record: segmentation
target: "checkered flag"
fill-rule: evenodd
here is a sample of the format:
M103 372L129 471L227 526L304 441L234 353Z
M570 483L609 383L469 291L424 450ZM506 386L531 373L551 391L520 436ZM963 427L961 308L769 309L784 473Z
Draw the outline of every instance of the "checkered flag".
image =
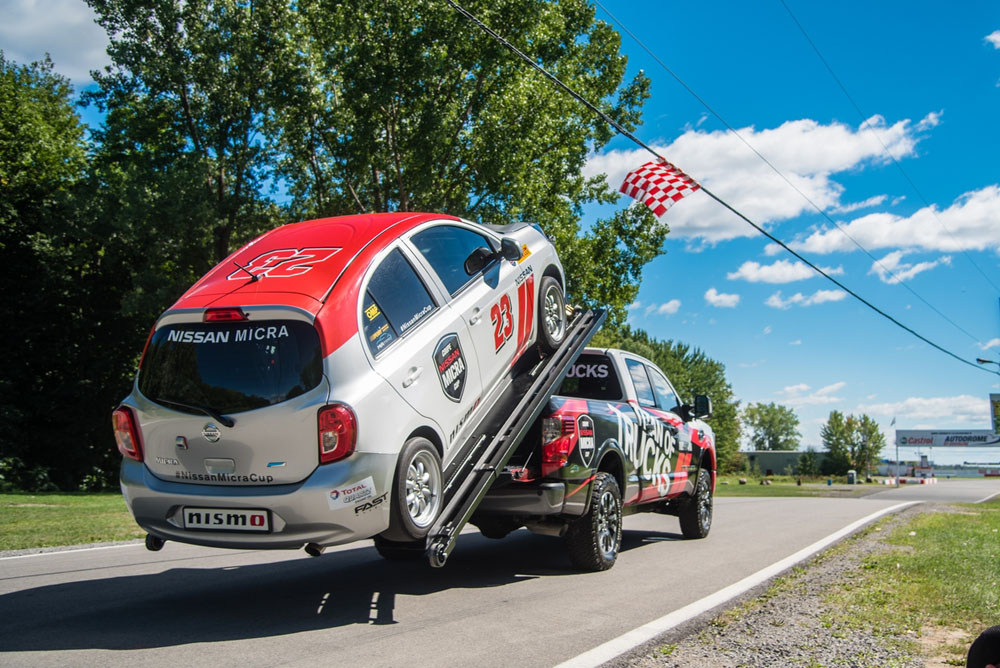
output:
M628 174L620 188L620 192L640 201L654 212L657 217L662 217L673 203L701 188L696 182L675 166L665 161L650 161Z

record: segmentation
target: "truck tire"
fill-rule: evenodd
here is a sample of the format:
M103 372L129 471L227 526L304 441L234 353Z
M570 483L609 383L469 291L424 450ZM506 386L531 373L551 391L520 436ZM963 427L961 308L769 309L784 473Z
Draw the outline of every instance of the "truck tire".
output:
M696 484L695 496L680 506L678 515L682 534L685 539L696 539L705 538L709 533L711 526L713 510L713 503L710 472L703 466L699 468Z
M398 458L391 495L389 528L380 535L390 541L405 542L424 538L440 512L443 500L443 483L440 458L433 444L424 437L413 437L405 443Z
M557 280L550 276L544 276L541 282L539 290L538 318L539 326L538 343L543 353L553 353L562 343L566 334L566 313L565 302L561 286Z
M374 538L375 547L377 551L384 559L392 561L417 561L424 557L426 546L426 540L424 539L413 541L395 541L387 539L380 535L376 535Z
M609 472L598 472L592 483L589 511L569 526L565 538L569 556L574 566L583 570L600 571L609 569L614 565L621 544L622 526L622 506L620 490L616 480Z

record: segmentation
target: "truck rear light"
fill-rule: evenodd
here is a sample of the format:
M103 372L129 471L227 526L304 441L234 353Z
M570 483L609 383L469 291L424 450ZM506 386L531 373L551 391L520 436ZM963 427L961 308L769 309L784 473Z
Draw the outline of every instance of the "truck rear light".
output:
M214 308L206 310L203 318L204 322L238 322L248 320L247 315L243 312L241 308Z
M573 449L575 442L575 427L576 423L573 417L569 416L544 418L542 422L542 475L545 476L567 465L569 456Z
M321 464L329 463L345 458L355 451L357 436L357 420L353 411L347 406L343 404L331 404L320 409L318 414L319 454Z
M134 415L131 409L124 407L119 407L112 413L113 425L117 446L122 455L137 461L143 461L142 447L139 438L139 434Z

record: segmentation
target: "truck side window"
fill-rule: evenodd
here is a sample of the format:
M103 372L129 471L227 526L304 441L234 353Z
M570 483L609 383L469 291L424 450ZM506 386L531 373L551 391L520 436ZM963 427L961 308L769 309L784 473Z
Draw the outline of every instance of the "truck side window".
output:
M645 366L642 362L631 359L625 359L626 363L636 394L638 401L641 406L645 406L654 407L656 404L649 379L646 372Z
M372 354L377 355L397 339L435 311L436 306L423 282L410 264L398 249L394 249L382 262L372 275L361 308L361 318L365 337Z
M655 368L651 367L647 367L648 372L653 386L653 391L659 408L673 412L677 412L681 405L679 398L667 379Z
M464 262L476 248L493 249L485 236L458 226L442 225L423 230L413 236L411 240L439 277L452 297L474 278L465 272Z

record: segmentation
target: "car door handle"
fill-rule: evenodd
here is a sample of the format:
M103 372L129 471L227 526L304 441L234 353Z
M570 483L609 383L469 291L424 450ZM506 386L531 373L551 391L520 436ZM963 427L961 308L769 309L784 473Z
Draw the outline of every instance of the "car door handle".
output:
M477 307L473 311L472 316L469 320L469 325L475 325L481 320L482 316L481 309Z
M422 373L423 369L422 367L412 367L409 371L409 375L403 380L402 385L403 388L407 388L415 383Z

